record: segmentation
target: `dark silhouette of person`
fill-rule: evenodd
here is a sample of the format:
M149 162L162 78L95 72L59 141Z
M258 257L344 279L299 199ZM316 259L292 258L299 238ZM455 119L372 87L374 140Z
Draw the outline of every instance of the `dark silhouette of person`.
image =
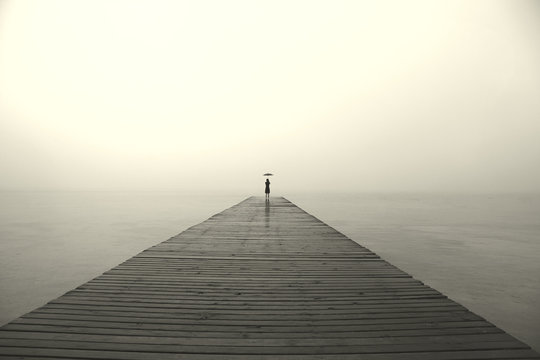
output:
M270 183L269 179L266 179L265 184L265 189L266 199L269 200L270 190Z

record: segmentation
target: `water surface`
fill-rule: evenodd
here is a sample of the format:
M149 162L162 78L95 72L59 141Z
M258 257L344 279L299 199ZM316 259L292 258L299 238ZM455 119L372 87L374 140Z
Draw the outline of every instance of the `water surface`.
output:
M540 194L338 194L314 196L307 194L293 195L288 198L312 214L405 271L530 345L540 352L540 256Z

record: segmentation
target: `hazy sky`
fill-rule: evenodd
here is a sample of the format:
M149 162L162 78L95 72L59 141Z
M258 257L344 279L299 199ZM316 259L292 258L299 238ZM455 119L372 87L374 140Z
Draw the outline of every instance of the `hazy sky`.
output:
M170 190L245 189L246 195L264 191L262 173L274 172L273 190L283 195L295 190L422 191L540 191L540 1L430 1L153 1L38 1L0 1L0 189L120 189Z

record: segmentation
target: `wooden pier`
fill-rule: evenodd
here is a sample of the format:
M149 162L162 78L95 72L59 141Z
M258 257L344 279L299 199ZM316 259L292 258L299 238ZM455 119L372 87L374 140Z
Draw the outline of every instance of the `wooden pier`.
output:
M484 319L395 267L283 198L272 198L268 203L261 197L251 197L166 241L154 246L64 295L0 328L0 358L21 359L165 359L188 360L351 359L421 359L540 359L536 352Z

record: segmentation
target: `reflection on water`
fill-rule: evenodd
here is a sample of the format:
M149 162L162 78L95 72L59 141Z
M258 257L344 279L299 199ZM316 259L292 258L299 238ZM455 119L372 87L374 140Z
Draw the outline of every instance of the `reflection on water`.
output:
M265 202L265 227L268 228L269 228L270 222L270 202L271 201L267 200Z

